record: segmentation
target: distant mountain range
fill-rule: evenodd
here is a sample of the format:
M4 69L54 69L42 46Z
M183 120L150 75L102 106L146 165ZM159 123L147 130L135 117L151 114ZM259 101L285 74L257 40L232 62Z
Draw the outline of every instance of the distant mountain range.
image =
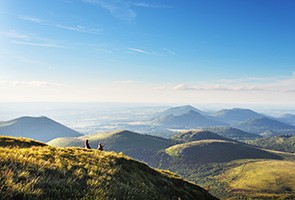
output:
M84 135L80 133L61 124L49 118L45 117L21 117L8 121L4 121L0 122L0 135L19 137L23 137L30 138L44 142L47 142L55 138L60 137L76 137Z
M254 119L263 117L264 116L260 114L249 109L235 108L231 109L224 109L217 112L212 115L213 116L220 120L233 124L239 122L245 121L250 119Z
M211 128L206 128L202 130L210 131L224 137L230 138L234 140L240 140L238 141L245 140L251 140L263 137L257 134L251 133L250 133L240 130L236 128L228 127L213 127Z
M264 117L260 117L262 118L251 119L247 120L247 121L236 124L234 127L242 130L247 132L259 134L263 136L272 136L286 134L290 134L295 135L295 126L290 125L279 121Z
M191 129L202 129L214 132L222 136L234 139L241 140L255 139L264 136L271 136L285 134L295 134L295 126L290 125L281 121L292 121L294 116L290 114L286 115L279 121L270 117L269 118L264 115L249 109L236 108L230 109L224 109L210 115L189 105L181 106L170 108L165 111L158 113L158 117L151 120L146 124L151 126L169 130L178 129L188 130Z
M179 106L170 108L157 114L159 116L166 116L170 115L179 116L187 113L191 111L194 111L201 114L204 114L204 112L190 105L185 105L183 106Z
M191 110L186 113L179 115L176 116L172 114L158 117L150 121L150 123L155 125L162 126L167 128L176 129L191 129L204 127L223 126L227 125L227 123L210 119L203 115L193 110Z
M229 179L222 179L223 172L229 173L236 167L239 172L244 170L253 172L247 167L255 163L255 170L259 168L259 162L261 158L270 165L285 165L291 169L294 164L291 160L287 166L285 159L295 160L293 155L288 153L268 151L259 147L288 151L294 147L294 136L283 136L263 139L261 135L272 134L292 133L295 127L276 120L263 117L249 119L245 121L229 125L225 122L218 121L216 117L212 117L202 113L190 106L174 109L167 115L157 117L150 121L151 125L144 123L136 128L143 128L147 134L150 126L159 136L164 129L173 131L176 135L170 139L141 134L125 130L83 135L56 122L46 117L24 117L0 123L0 133L8 132L12 135L32 138L43 141L53 139L46 144L61 147L84 147L85 140L88 139L93 150L89 150L78 148L71 148L61 149L59 153L63 155L58 161L59 166L66 166L69 159L68 154L77 152L79 159L91 157L89 161L91 165L97 161L104 162L104 155L118 155L118 169L127 176L128 172L134 170L136 165L123 165L126 161L120 157L132 160L123 155L105 151L121 152L133 158L147 163L153 167L171 170L203 186L211 186L212 193L221 197L232 196L232 189L238 191L239 187L231 185L231 189L228 185L232 180L231 174L227 174ZM39 146L33 148L47 148L45 144L35 141L24 139L11 140L11 138L5 136L0 139L0 148L10 149L19 146L23 148L30 148L30 146ZM53 146L45 150L46 158L52 153L57 153L58 149L52 150ZM104 152L95 151L100 142L104 144ZM281 194L290 189L273 189L275 194ZM174 129L195 129L182 131L178 135ZM288 178L283 178L282 187L289 182ZM77 170L72 166L67 166L69 170ZM283 175L284 169L277 167L277 168ZM263 191L267 190L266 186L260 185ZM253 140L246 144L240 141ZM75 171L81 175L85 171ZM269 176L268 172L264 170L265 176ZM177 112L178 109L183 110L184 113ZM140 172L144 177L149 175ZM251 174L244 177L251 178ZM75 132L67 132L67 129ZM136 178L142 177L136 174ZM153 175L150 179L156 179ZM216 128L216 124L221 125Z
M278 120L282 121L282 122L290 124L294 126L295 126L295 115L293 114L288 113L286 114L285 114L278 118Z

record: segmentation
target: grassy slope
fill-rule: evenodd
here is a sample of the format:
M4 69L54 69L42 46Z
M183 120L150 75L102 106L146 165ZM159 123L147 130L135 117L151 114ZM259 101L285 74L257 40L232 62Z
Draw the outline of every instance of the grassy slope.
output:
M242 193L253 196L260 197L264 196L269 198L274 197L278 197L278 194L284 194L291 199L291 195L295 199L295 162L293 161L263 160L265 161L257 161L247 162L236 167L232 168L228 170L223 174L218 177L221 181L225 181L229 186L231 191L235 193ZM283 195L281 198L285 196Z
M177 141L184 142L188 142L202 140L218 140L233 141L232 139L221 136L210 131L198 130L192 130L188 131L185 131L181 132L171 138Z
M175 145L166 149L165 152L169 155L175 160L182 160L188 163L217 163L228 162L233 160L244 159L259 159L263 158L270 159L281 159L281 157L269 152L255 148L239 143L232 142L221 140L203 140L191 142Z
M178 199L179 196L183 199L216 199L201 188L183 180L172 173L154 170L142 163L133 160L123 155L112 152L103 152L78 148L57 148L49 146L43 146L32 144L32 147L20 148L15 146L3 145L0 149L0 199L112 199L116 198L125 199ZM18 139L14 139L16 144L23 142Z
M289 177L294 178L294 166L295 162L293 157L293 160L275 160L253 159L234 160L234 161L223 163L191 164L184 164L180 162L173 163L168 169L173 171L205 188L210 187L209 192L218 197L226 199L231 198L236 199L249 199L254 198L263 199L283 199L287 198L292 199L291 197L295 198L295 189L290 190L290 184L293 184L293 180L289 182ZM254 170L250 173L246 173L240 177L239 175L241 171L237 170L252 163L256 163L255 168L259 170L261 168L263 172L258 176ZM240 182L247 184L248 188L247 191L237 187ZM235 176L240 178L236 184L231 184ZM266 184L262 181L270 181L272 178L278 182ZM268 167L273 167L271 163L276 163L277 167L274 167L273 170L268 170ZM269 190L269 185L272 185L272 190ZM259 190L255 190L257 186L259 186ZM251 198L246 197L251 194ZM263 165L267 163L265 167ZM268 177L273 177L269 179Z
M212 127L214 128L209 128L203 129L209 131L210 131L224 137L230 138L236 140L252 140L258 138L259 138L263 137L257 134L249 133L235 128L229 127Z
M147 147L158 150L168 145L168 146L174 143L171 140L158 137L149 135L145 135L132 132L123 130L124 131L118 131L102 133L95 134L79 137L57 138L53 140L48 142L49 145L61 147L67 147L72 146L79 147L83 147L86 139L89 139L90 146L93 148L97 148L97 145L101 142L106 143L105 148L109 150L111 148L117 148L112 150L116 151L121 150L127 147L132 146L133 148L140 147Z
M26 138L17 138L17 139L13 137L5 136L0 136L0 147L17 147L26 148L34 146L47 146L47 145L41 142L33 140Z
M268 198L282 199L291 197L295 197L295 190L287 191L289 187L289 179L283 179L289 174L293 179L294 173L295 155L289 153L265 151L237 144L236 148L231 147L227 150L224 145L232 144L230 143L232 142L208 140L209 141L199 141L176 145L166 149L166 153L171 155L170 156L167 163L163 162L161 167L171 170L192 181L204 187L210 187L210 192L216 196L222 198L227 198L234 197L234 199L241 198L248 199L243 194L245 191L239 189L234 185L229 184L232 180L230 176L221 176L221 174L226 173L232 169L239 168L250 163L257 162L256 168L260 167L265 169L264 174L262 174L262 178L256 177L262 180L267 180L267 177L273 176L273 170L267 171L266 169L273 166L264 167L264 163L280 163L281 167L286 163L286 169L282 170L278 167L274 169L280 173L284 174L281 178L277 176L277 180L282 188L286 187L286 191L279 188L274 188L273 191L267 191L269 185L261 185L261 190L265 193L258 192L254 190L245 194L251 194L253 198L270 199ZM247 173L244 178L250 187L256 188L255 182L249 181L254 178ZM217 142L223 145L212 151L211 147L207 148L206 145L213 145ZM183 152L183 150L197 147L197 150L188 152L190 155L193 151L194 156L187 155L187 152ZM239 174L237 169L231 175ZM237 156L234 160L232 156ZM239 153L243 152L244 156ZM289 158L289 161L284 160ZM281 159L279 160L272 160L274 159ZM203 151L199 150L203 148Z
M288 136L273 136L275 137L264 138L248 141L247 142L247 143L264 148L281 151L290 152L295 153L295 136L290 137Z
M89 139L90 146L93 148L97 148L97 146L101 141L105 146L105 150L118 152L122 152L127 155L139 160L147 162L151 165L156 162L156 154L160 151L168 147L174 145L175 141L154 136L140 134L128 131L113 131L115 132L102 133L85 136L77 138L58 138L49 142L48 144L53 146L68 147L73 146L80 147L84 147L84 140Z

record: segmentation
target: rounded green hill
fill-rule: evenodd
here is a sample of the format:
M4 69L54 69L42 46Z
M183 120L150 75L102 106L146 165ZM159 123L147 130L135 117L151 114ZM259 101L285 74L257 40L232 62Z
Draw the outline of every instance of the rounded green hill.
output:
M96 150L77 148L57 148L49 146L35 146L31 148L22 148L16 147L10 148L4 147L0 147L0 176L1 194L0 199L107 199L173 199L192 199L209 200L217 199L200 187L184 180L172 173L165 171L155 170L142 163L133 160L125 155L112 152L103 152ZM15 142L20 144L24 141L14 138Z
M222 140L202 140L200 141L196 141L175 145L166 149L165 152L174 159L180 160L184 160L188 163L213 163L228 162L233 160L246 159L256 159L260 158L269 159L281 159L281 157L272 153L239 143Z
M147 162L152 165L158 161L156 156L158 152L163 150L175 144L175 141L154 136L149 135L145 135L124 130L122 131L118 131L103 133L99 133L86 136L69 138L58 138L48 142L49 145L63 147L84 147L84 143L86 139L88 139L91 147L96 149L100 142L104 144L104 149L108 151L123 152L127 155L142 161Z
M182 142L189 142L203 140L211 140L209 139L216 140L235 141L231 139L224 137L210 131L202 130L191 130L189 131L185 131L178 134L173 137L173 139Z

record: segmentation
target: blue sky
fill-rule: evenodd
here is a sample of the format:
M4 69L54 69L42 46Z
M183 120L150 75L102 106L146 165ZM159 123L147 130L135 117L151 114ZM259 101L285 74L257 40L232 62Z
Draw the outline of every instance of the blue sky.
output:
M1 102L20 101L91 101L177 103L264 103L294 104L295 94L295 0L258 0L254 1L244 0L189 0L185 1L175 0L131 0L127 1L111 0L52 0L48 1L30 0L1 0L0 5L0 92L7 95L0 97Z

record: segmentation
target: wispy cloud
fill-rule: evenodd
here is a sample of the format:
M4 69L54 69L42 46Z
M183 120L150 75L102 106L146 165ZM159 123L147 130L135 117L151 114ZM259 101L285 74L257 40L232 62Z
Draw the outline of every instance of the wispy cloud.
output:
M19 19L24 20L22 21L27 21L35 23L43 23L43 20L40 19L35 17L27 16L22 16L24 15L20 16L19 15Z
M136 48L132 48L128 47L126 49L130 51L137 52L137 53L141 53L150 55L150 52L140 49Z
M32 38L32 35L22 33L12 30L4 32L0 32L0 36L2 37L11 38L17 39L28 40Z
M44 67L51 70L55 67L50 64L42 61L40 61L35 58L31 58L26 56L20 55L10 54L12 59L16 59L21 61L22 62L27 63L38 66L39 67Z
M158 91L165 90L169 89L170 88L164 85L163 86L159 86L154 88L154 90L160 90Z
M164 48L162 49L173 55L176 55L176 53L166 48Z
M63 45L59 44L59 42L45 38L38 37L36 34L28 34L19 32L12 30L11 31L1 32L0 33L0 37L11 39L6 41L13 43L14 44L29 46L56 48L65 48Z
M154 3L138 2L125 1L111 0L82 0L83 2L99 6L100 7L107 10L111 15L117 18L128 21L133 20L137 17L137 14L134 8L134 7L151 8L157 9L160 8L171 8L171 6L163 5Z
M253 78L243 78L242 81L233 79L234 80L226 80L212 81L218 83L201 83L193 85L189 85L185 83L178 84L173 87L174 90L187 91L227 91L238 92L253 91L276 92L295 92L295 78L293 75L290 77L283 77L285 78L277 77L271 77L261 78L257 77Z
M256 86L250 85L230 86L222 85L217 84L217 85L199 86L191 86L184 84L181 84L177 85L172 89L177 90L188 90L203 91L207 90L208 91L244 91L260 91L265 90Z
M136 82L133 80L124 80L122 81L116 81L112 83L114 84L133 84Z
M9 85L19 87L60 87L64 86L63 84L50 82L37 80L31 81L13 81L5 80L1 80L0 83L0 85Z
M155 9L160 8L172 8L172 6L165 5L152 3L140 2L135 3L131 4L134 6L146 8L157 8Z
M82 33L93 34L100 34L101 32L101 28L94 27L90 27L81 25L70 25L72 26L60 24L55 24L51 22L37 18L30 16L19 16L18 18L21 20L25 21L29 21L29 22L41 24L45 26L49 26L58 28L66 30L78 32Z
M162 56L162 54L156 52L150 51L145 50L137 48L126 47L127 50L130 51L143 54L154 56Z
M78 25L76 26L66 26L58 24L57 23L56 27L67 30L79 32L83 33L94 34L99 34L101 33L101 29L95 28L90 28Z
M12 41L12 43L22 45L31 46L42 47L57 48L65 48L65 47L60 45L49 43L39 43L33 42L17 41Z
M88 3L99 6L102 8L106 9L111 15L117 18L129 21L135 19L136 15L137 16L136 12L132 9L129 2L127 1L106 0L105 0L82 0L83 2Z

